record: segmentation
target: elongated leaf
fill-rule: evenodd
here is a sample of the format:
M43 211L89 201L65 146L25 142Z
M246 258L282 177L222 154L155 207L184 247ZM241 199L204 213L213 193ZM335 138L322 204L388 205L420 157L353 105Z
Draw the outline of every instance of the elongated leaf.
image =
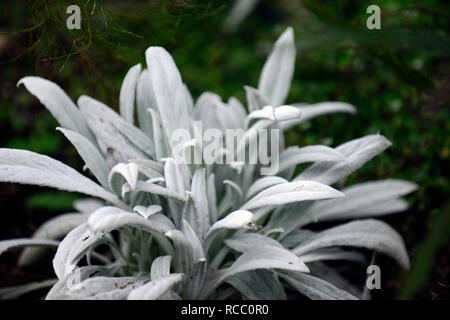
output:
M180 164L176 164L172 158L170 158L165 162L164 171L164 176L166 180L166 188L170 190L174 193L184 197L186 193L190 188L190 176L189 169L184 165ZM183 207L186 203L180 204L179 202L169 199L169 205L170 209L175 225L179 228L181 228L181 224L184 217L182 217Z
M176 164L173 159L168 159L165 164L164 169L164 176L166 180L166 187L171 190L176 192L181 195L184 195L190 188L190 175L188 170L186 166Z
M0 181L5 182L11 182L44 186L70 191L83 193L91 196L98 197L120 206L124 205L117 197L94 182L76 171L60 162L49 157L25 150L9 149L0 149Z
M147 155L151 156L153 159L155 156L155 149L154 142L135 126L127 122L115 121L111 123L127 140L129 144L132 144L142 151Z
M155 147L155 151L156 159L160 160L170 155L170 147L164 132L163 125L160 117L157 111L150 108L147 110L151 116L153 132L152 134Z
M297 108L290 106L286 105L280 106L275 108L269 105L259 110L256 110L250 113L247 117L247 122L253 119L267 119L273 121L279 121L279 122L288 120L297 119L301 117L301 113Z
M300 244L300 245L291 251L300 256L315 249L339 246L347 246L362 247L378 251L392 257L405 269L409 269L409 258L405 248L404 243L400 235L386 223L375 220L370 219L358 221L350 222L321 232Z
M378 134L367 136L347 142L336 148L336 150L344 155L348 159L345 161L336 163L322 162L315 163L298 175L294 180L311 180L321 182L330 185L349 175L351 173L358 169L367 162L390 146L392 145L384 136Z
M84 161L86 165L104 188L109 188L108 180L108 176L109 172L106 162L99 150L87 139L83 136L73 131L66 129L61 128L57 128L57 130L61 131L66 137L74 146L81 157Z
M4 240L0 241L0 255L7 251L15 248L19 248L29 246L58 246L59 242L57 241L50 240L44 239L37 239L17 238L19 239Z
M289 204L285 206L277 208L271 216L269 224L270 228L282 228L285 232L281 233L280 240L287 236L301 225L303 213L307 211L314 203L316 201L303 201Z
M182 220L182 231L186 237L187 241L191 244L193 252L193 262L199 261L204 258L205 258L205 254L204 252L202 243L199 238L195 232L186 220Z
M104 207L91 214L88 220L88 224L94 232L109 232L126 225L135 227L139 227L151 232L159 232L164 233L175 228L168 218L160 214L156 214L151 216L147 219L137 214L135 214L118 209L114 207Z
M210 220L210 225L214 224L217 220L217 200L215 182L215 175L216 174L212 173L207 178L206 182L207 186L206 190L207 196L209 214Z
M183 129L190 130L192 120L189 115L189 111L186 102L185 87L184 89L180 74L170 54L163 47L151 47L147 49L145 54L148 68L152 83L154 95L165 132L169 142L173 132L177 129Z
M183 277L183 274L172 274L167 276L159 278L155 280L151 281L144 285L130 292L127 299L130 300L155 300L159 298L170 290L174 286L178 283L182 281Z
M75 104L59 86L52 82L39 77L28 76L21 79L17 85L23 84L27 89L31 93L38 98L41 103L45 106L63 127L81 134L95 144L96 140L94 136L88 127L82 114Z
M255 196L255 195L268 188L278 184L286 183L289 182L285 179L277 176L269 176L258 179L254 182L250 187L247 192L246 199L249 199Z
M284 248L280 248L272 246L261 246L243 254L227 269L222 274L218 276L210 282L208 287L205 290L205 297L213 290L229 278L242 272L261 269L279 269L296 271L301 272L309 272L308 267L304 264L302 260Z
M283 270L278 274L297 290L309 298L315 300L360 300L351 294L332 285L332 284L321 279L310 275L298 272L292 272Z
M189 89L186 83L183 83L182 86L184 95L184 99L188 113L189 116L192 120L194 117L194 101Z
M135 191L142 191L167 197L178 200L179 201L186 201L186 196L173 191L167 188L162 187L156 184L148 182L138 181L136 184ZM130 186L127 184L125 184L122 190L123 193L126 193L132 190Z
M23 295L33 291L52 286L56 283L57 279L50 279L43 281L39 282L35 282L17 286L0 288L0 300L10 300L15 299Z
M154 154L154 149L153 142L142 132L132 124L126 121L110 108L104 104L88 96L81 96L78 100L78 104L82 113L83 113L89 126L95 134L98 140L106 147L118 150L129 158L146 158Z
M294 126L314 118L325 114L341 112L353 114L356 113L355 107L347 103L339 102L322 102L315 104L308 105L300 104L293 104L291 105L298 108L302 115L299 119L285 121L281 123L281 128L286 131Z
M300 148L295 146L288 148L281 153L279 161L280 161L278 173L282 171L296 166L297 164L309 162L332 162L345 161L346 159L340 152L335 149L325 146L318 145L316 146L309 146Z
M212 234L214 231L222 229L256 229L256 226L253 215L250 211L246 210L238 210L229 214L224 218L216 222L208 231L208 235Z
M255 248L262 246L273 246L277 247L282 248L282 245L277 241L273 239L263 235L255 233L241 233L235 235L231 238L225 239L225 244L229 247L238 252L244 253L245 252L250 251Z
M273 49L265 63L260 76L258 85L258 89L262 94L268 98L271 105L276 106L282 105L286 100L290 87L294 72L295 64L296 48L294 42L294 38L293 29L289 27L279 38L276 42Z
M94 276L71 286L66 292L70 299L77 300L125 300L131 291L141 286L144 282L144 278L134 277L114 277Z
M235 203L240 204L241 201L243 197L243 192L241 188L238 184L231 180L227 180L229 179L223 181L223 183L228 186L227 191L229 188L230 192L232 190L233 195L233 199L236 199Z
M367 263L367 260L364 255L358 252L351 251L347 250L343 250L339 248L324 248L322 249L316 250L306 254L302 255L302 259L303 259L305 263L328 260L344 260L356 262L363 264Z
M156 102L154 98L152 86L151 81L148 70L144 69L139 76L137 85L136 90L136 101L137 111L139 126L144 133L149 137L153 135L153 127L152 120L148 111L149 107L150 109L157 110Z
M198 299L199 296L203 287L204 282L206 278L207 272L207 263L206 258L202 258L199 260L194 262L187 286L186 291L187 291L186 296L190 299L194 299L192 300Z
M205 92L197 99L195 110L195 119L201 122L202 130L205 131L211 129L221 130L224 135L227 129L242 128L245 115L243 107L238 100L230 98L228 102L224 103L219 95L209 92Z
M342 197L343 193L323 184L311 181L297 181L293 182L280 184L275 185L264 190L247 202L242 208L248 210L254 209L266 206L276 206L294 202L310 200L315 200Z
M194 203L195 211L194 221L189 224L197 226L198 227L194 229L200 238L203 239L208 231L210 226L209 219L209 214L207 197L206 188L206 168L201 168L196 171L192 179L191 194Z
M139 75L141 71L141 65L137 64L129 69L124 79L121 87L119 101L120 109L120 113L123 118L129 123L133 123L134 113L134 105L136 92L136 88Z
M202 126L203 130L212 129L218 129L224 131L225 127L223 127L220 121L221 116L220 111L224 109L224 104L220 96L214 93L208 92L203 92L197 100L194 111L195 111L195 119L202 122Z
M245 109L241 102L237 99L234 97L230 97L227 102L228 108L231 110L227 113L232 115L232 118L228 120L233 123L232 128L242 128L243 130L245 123L245 118L246 114Z
M303 222L301 225L313 222L319 222L338 219L344 219L377 216L389 213L397 212L407 208L407 203L397 198L407 194L417 189L417 185L408 181L389 179L380 181L361 183L342 190L346 197L339 199L334 199L318 202L301 217Z
M286 295L283 287L274 271L261 269L262 270L254 270L241 273L229 278L226 282L232 285L237 290L247 299L252 300L286 300Z

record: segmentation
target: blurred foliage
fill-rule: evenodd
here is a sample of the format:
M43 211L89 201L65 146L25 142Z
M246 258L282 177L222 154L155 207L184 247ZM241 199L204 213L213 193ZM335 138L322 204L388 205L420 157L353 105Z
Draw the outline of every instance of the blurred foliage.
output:
M288 102L315 102L331 100L348 101L358 108L358 116L338 115L327 116L303 124L286 136L289 144L319 144L335 145L364 135L380 132L393 142L394 146L349 177L346 183L395 177L411 180L421 185L419 191L409 198L412 208L408 213L386 218L404 236L413 260L430 258L425 254L415 254L417 246L432 229L431 221L440 221L450 190L448 183L448 167L450 148L449 126L450 66L449 3L445 1L425 0L346 1L342 0L260 1L233 33L224 32L222 26L231 9L230 1L164 0L129 1L121 0L101 1L32 0L0 2L0 125L2 129L1 146L28 149L53 156L82 171L82 163L74 150L55 129L56 123L49 113L24 89L15 87L16 82L25 75L38 75L56 82L75 100L82 94L88 94L117 109L121 81L129 68L136 63L145 63L144 52L149 45L164 46L173 56L185 81L196 99L205 89L220 94L225 100L232 95L245 102L243 85L256 86L261 68L275 39L289 25L294 27L298 49L294 79ZM16 207L16 211L68 210L74 198L33 190L31 199ZM422 266L417 284L407 294L411 296L423 287L425 278L434 283L450 278L449 266L437 257L434 266ZM65 23L68 16L65 11L70 4L80 4L83 19L81 30L68 30ZM381 6L382 30L366 30L366 9L371 3ZM440 241L426 240L434 252L443 247L448 260L448 232L443 232ZM389 284L396 294L403 285L402 281L396 280ZM9 192L0 192L1 202L8 201ZM429 297L430 293L425 289L415 297ZM30 190L24 189L23 196L29 196ZM392 272L391 277L401 279Z
M436 251L443 245L450 235L450 206L448 205L443 209L442 214L437 215L433 218L432 225L425 240L418 248L416 258L416 262L409 273L404 287L401 291L399 297L401 299L409 299L413 298L415 293L423 287L429 279L430 275L429 269L431 269L437 253ZM439 298L443 294L447 294L447 299L450 298L449 293L438 293L432 292L433 297L434 299ZM448 284L442 282L438 282L438 285L444 288L448 288Z

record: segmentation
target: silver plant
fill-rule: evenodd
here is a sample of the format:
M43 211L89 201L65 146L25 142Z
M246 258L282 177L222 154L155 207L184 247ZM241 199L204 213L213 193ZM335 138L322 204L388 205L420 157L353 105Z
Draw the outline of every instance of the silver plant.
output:
M142 70L141 64L131 67L124 80L120 92L120 115L94 98L81 96L76 104L54 83L38 77L26 77L18 81L47 108L61 125L58 129L75 147L95 181L54 159L25 150L0 149L0 181L38 185L85 194L92 197L74 202L75 212L60 215L46 222L28 239L5 240L0 242L0 253L13 248L26 247L19 259L19 265L31 265L49 247L58 247L52 263L57 279L0 290L1 298L13 298L31 290L52 286L45 299L224 299L239 296L248 299L286 299L286 289L294 290L311 299L361 299L363 284L351 283L323 261L342 260L367 266L366 256L358 247L378 251L395 259L406 270L409 266L409 259L401 236L384 222L371 218L405 210L408 203L401 197L417 189L414 183L393 179L357 184L338 191L332 187L391 145L384 136L375 134L353 140L334 148L325 146L281 147L279 169L276 175L259 176L256 165L242 163L222 164L177 164L171 157L170 135L178 128L192 129L194 120L201 120L205 127L224 129L277 128L284 131L320 115L337 112L355 113L355 107L343 102L324 102L310 105L299 103L284 106L293 76L296 52L293 30L289 27L276 42L262 70L257 89L246 86L247 109L234 97L224 103L218 95L208 92L202 94L195 104L169 53L160 47L149 47L146 52L147 69ZM344 219L342 224L320 231L311 231L308 227L313 223ZM313 163L295 178L294 170L299 163ZM197 153L204 146L193 143L186 146Z

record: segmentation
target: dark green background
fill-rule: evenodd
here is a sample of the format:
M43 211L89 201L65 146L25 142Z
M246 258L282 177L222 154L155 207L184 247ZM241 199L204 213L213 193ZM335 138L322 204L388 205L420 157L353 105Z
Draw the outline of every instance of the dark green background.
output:
M287 141L291 144L325 144L335 146L345 141L365 135L380 132L393 142L393 146L347 179L348 183L393 177L415 181L420 187L416 193L407 197L411 205L410 211L383 219L395 227L403 236L412 259L412 271L402 273L390 259L379 257L382 274L383 289L374 294L376 298L449 299L450 247L448 241L450 226L448 172L450 149L449 125L450 65L450 4L446 1L291 1L261 1L234 32L224 32L222 26L231 9L231 2L183 0L175 1L81 1L33 0L33 1L0 1L0 146L27 149L49 155L81 170L82 162L72 147L55 128L57 123L39 102L23 88L16 88L17 81L25 75L38 75L56 82L75 100L82 94L87 94L117 109L121 82L129 67L139 62L145 64L144 51L150 45L164 46L173 56L195 99L205 90L220 94L225 100L232 95L245 102L243 84L256 87L261 68L272 45L288 25L294 28L298 51L294 79L288 102L345 101L357 106L357 116L330 115L303 124L288 134ZM29 236L43 221L59 213L71 210L71 203L78 196L47 189L3 183L0 187L1 239ZM50 260L42 265L22 270L13 266L18 253L12 252L0 258L0 286L40 279L49 274ZM67 30L65 9L71 4L78 4L82 9L82 30ZM382 30L366 30L366 9L371 3L381 6Z

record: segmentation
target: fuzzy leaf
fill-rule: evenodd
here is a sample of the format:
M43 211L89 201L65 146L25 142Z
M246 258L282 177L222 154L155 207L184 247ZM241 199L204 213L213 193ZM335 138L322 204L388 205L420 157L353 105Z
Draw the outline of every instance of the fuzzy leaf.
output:
M186 220L182 220L182 231L186 237L187 241L191 244L193 251L193 261L198 261L206 257L204 252L202 243L199 238L195 232Z
M98 149L87 139L83 136L73 131L67 129L61 128L57 128L57 130L61 131L66 137L74 146L81 157L84 161L86 165L104 188L109 188L108 177L109 171L106 162L104 158Z
M358 252L343 250L339 248L325 248L317 250L305 254L301 256L304 262L307 263L326 260L344 260L358 262L362 264L368 263L364 255Z
M258 89L262 94L268 98L271 105L276 106L282 105L286 100L290 87L294 72L295 64L296 48L294 42L294 38L293 29L289 27L279 38L276 42L272 50L263 67L259 80Z
M340 152L335 149L325 146L318 145L316 146L309 146L300 148L297 146L290 147L284 150L280 155L280 161L278 173L282 171L296 166L297 164L309 162L337 162L347 160Z
M113 110L99 101L87 96L81 96L78 100L78 104L82 113L83 113L89 126L95 134L97 138L105 147L119 150L129 158L146 158L154 155L154 147L153 143L145 134L132 124L126 121L122 118Z
M153 110L152 108L147 109L151 117L153 131L152 134L155 147L155 151L156 159L159 160L169 155L169 146L165 135L161 118L157 111Z
M333 246L344 246L363 247L369 249L375 250L390 256L395 259L405 269L409 269L409 258L405 248L404 243L400 235L386 223L380 221L368 219L369 220L363 220L351 222L323 231L308 239L292 250L295 254L301 256L306 253L321 248L325 248Z
M332 284L321 279L310 275L298 272L282 271L278 274L298 291L306 296L311 299L316 300L360 300L351 294L332 285Z
M336 163L322 162L315 163L298 175L294 180L311 180L321 182L330 185L349 175L351 173L358 169L367 162L390 146L392 144L383 136L378 134L367 136L347 142L336 148L336 150L344 155L348 159L345 161Z
M208 231L208 235L212 234L214 231L222 229L255 229L256 227L253 214L249 211L245 210L238 210L229 214L224 218L216 222Z
M276 206L294 202L334 198L345 196L342 193L324 184L311 181L295 181L297 182L292 182L275 185L264 190L247 202L242 208L248 210L254 209L266 206Z
M230 97L227 102L228 107L229 111L227 114L233 116L228 120L230 124L231 123L232 123L231 128L244 128L246 112L244 107L240 101L234 97Z
M334 199L318 202L301 217L302 221L301 225L305 225L312 222L319 222L331 220L357 218L376 216L400 211L407 209L407 203L403 200L397 198L407 194L417 189L417 185L407 181L390 179L372 182L368 182L355 185L341 190L346 196L340 199Z
M76 264L83 252L87 251L88 246L94 243L97 239L89 229L87 224L83 223L69 232L59 245L53 260L53 268L59 280L64 280L66 276L70 274L75 268Z
M0 255L7 251L15 248L19 248L29 246L58 246L59 242L57 241L50 240L44 239L37 239L17 238L19 239L4 240L0 241Z
M159 278L155 280L151 281L144 285L130 292L127 299L130 300L155 300L159 298L170 290L174 286L180 282L181 282L183 278L183 274L171 274L167 276Z
M187 284L186 292L187 292L186 296L193 300L197 299L201 292L207 273L207 263L206 258L202 258L197 261L195 261L193 265L192 270L189 281Z
M273 121L285 121L300 118L302 113L297 108L290 106L286 105L280 106L275 108L269 105L259 110L256 110L250 113L247 117L247 122L253 119L267 119Z
M209 283L209 286L205 289L205 293L209 293L229 278L242 272L261 269L279 269L296 271L301 272L309 272L308 267L304 264L302 260L284 248L280 248L272 246L260 246L244 253L227 269L222 274L218 276Z
M66 292L70 299L77 300L124 300L132 290L142 285L144 281L143 279L136 277L114 277L94 276L71 286Z
M150 232L159 232L164 233L175 228L168 218L160 214L156 214L151 216L147 219L139 215L128 212L112 207L104 207L91 214L88 220L88 224L95 233L102 232L106 233L126 225L145 229Z
M39 77L28 76L21 79L17 84L18 85L23 84L29 92L36 96L39 100L51 113L61 125L63 127L69 129L78 133L90 140L94 144L96 139L88 127L82 114L75 104L57 84Z
M150 109L157 110L156 102L154 98L152 86L151 81L148 70L144 69L140 74L138 80L136 88L136 99L137 113L140 129L148 136L153 136L153 127L152 120L148 111L149 107Z
M62 163L49 157L25 150L9 149L0 149L0 181L5 182L11 182L44 186L75 192L79 192L106 200L119 206L124 206L117 197L94 182Z
M194 203L195 211L195 223L190 224L198 226L196 232L202 240L207 233L210 226L209 221L209 214L207 197L206 188L206 168L201 168L196 171L192 179L191 195Z
M230 284L243 295L246 299L253 300L286 300L286 295L284 289L279 280L275 272L268 270L260 269L262 270L256 270L240 273L228 279L226 282Z
M289 182L285 179L277 176L266 176L268 177L263 177L255 181L250 187L247 192L246 199L249 199L255 196L255 195L268 188L278 184L286 183Z
M207 186L206 190L207 196L209 214L210 220L210 225L214 224L217 220L217 200L215 182L215 175L216 174L212 173L207 178L206 182Z
M129 69L122 83L119 100L120 109L120 113L122 117L129 123L133 123L134 113L134 106L136 91L137 82L141 71L141 65L137 64Z
M291 105L298 108L302 115L299 119L285 121L281 123L281 128L286 131L294 126L314 118L322 115L332 113L343 112L352 114L356 113L355 107L349 104L341 102L323 102L309 105L299 104L293 104Z
M147 49L145 54L148 68L152 83L154 95L165 132L169 140L176 129L182 129L191 130L191 120L186 103L185 89L182 82L180 74L170 54L163 47L151 47Z
M273 239L263 235L255 233L241 233L235 235L231 238L225 239L225 244L232 249L238 252L244 253L245 252L250 251L255 248L262 246L273 246L277 247L282 248L282 245L277 241Z

